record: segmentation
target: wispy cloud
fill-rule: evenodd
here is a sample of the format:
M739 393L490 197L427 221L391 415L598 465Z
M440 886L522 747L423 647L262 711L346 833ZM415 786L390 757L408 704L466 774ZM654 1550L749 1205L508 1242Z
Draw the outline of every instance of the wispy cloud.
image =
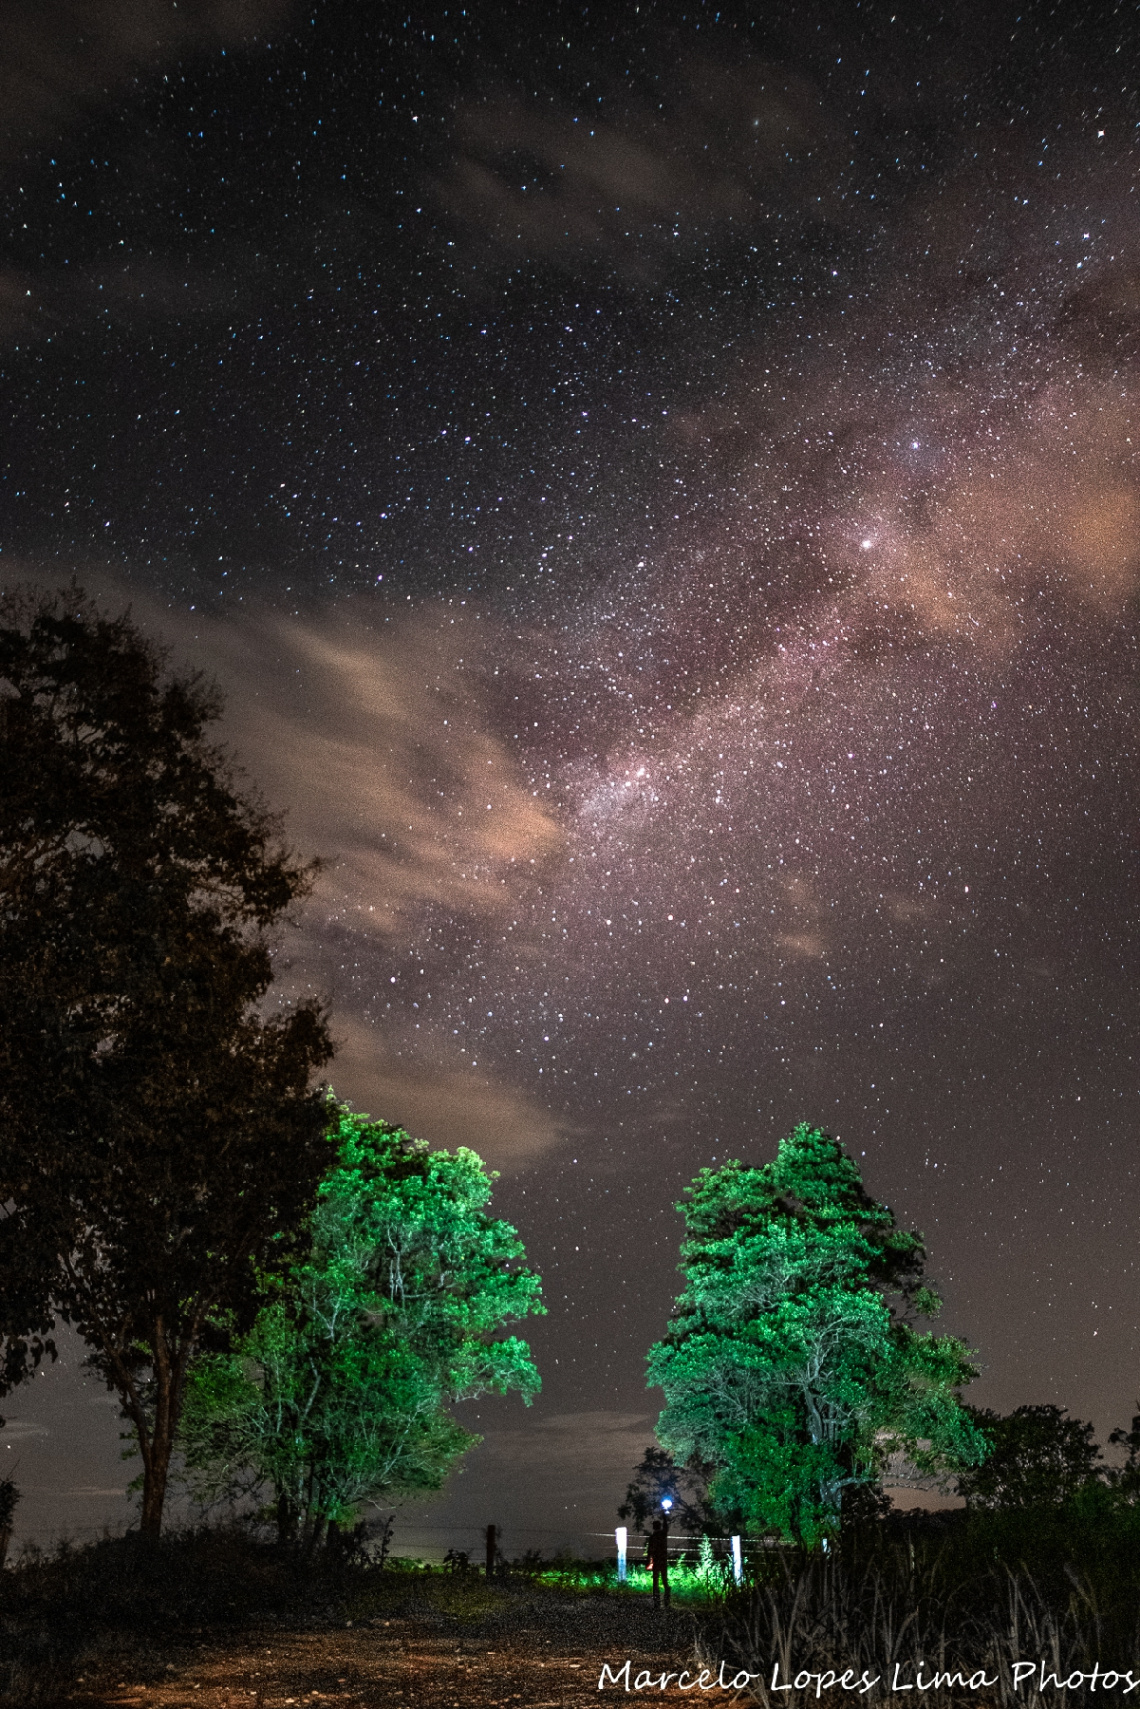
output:
M226 728L244 762L272 802L287 809L289 838L326 861L312 909L346 928L393 941L403 937L426 908L443 907L452 915L495 920L508 913L561 842L559 823L488 714L485 693L492 639L481 623L440 612L389 622L382 608L310 619L271 615L210 625L202 651L226 696Z
M183 0L180 6L165 0L4 0L0 7L0 163L17 159L29 145L46 134L77 123L121 98L133 79L197 49L246 43L285 20L292 8L288 0Z
M572 270L584 262L602 260L635 277L650 278L678 257L706 244L710 230L746 227L767 217L778 191L784 212L791 198L813 219L841 217L827 166L829 127L819 96L806 78L759 60L735 67L690 54L647 100L639 101L616 87L601 105L596 93L576 107L541 93L525 102L512 93L494 92L461 105L456 117L453 163L432 185L437 201L466 227L469 237L515 258L541 259Z
M395 1122L437 1148L471 1147L492 1167L507 1171L528 1165L561 1144L565 1136L555 1116L530 1096L474 1068L432 1059L430 1052L417 1058L397 1053L391 1034L366 1022L337 1018L334 1025L339 1047L333 1071L337 1093L378 1119Z

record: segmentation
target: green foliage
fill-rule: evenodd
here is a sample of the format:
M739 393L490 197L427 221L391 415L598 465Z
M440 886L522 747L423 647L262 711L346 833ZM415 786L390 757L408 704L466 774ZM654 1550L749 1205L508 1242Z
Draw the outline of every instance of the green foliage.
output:
M0 1206L0 1319L6 1388L25 1378L47 1352L57 1317L75 1326L134 1427L144 1467L143 1529L158 1532L187 1363L209 1317L248 1329L257 1310L254 1263L266 1271L285 1261L327 1161L322 1097L308 1083L332 1052L323 1016L311 1001L268 1014L263 1004L272 979L270 930L308 890L312 875L279 846L277 822L235 785L223 755L206 740L220 704L200 680L165 676L162 659L126 618L106 619L74 589L60 595L0 594Z
M803 1123L781 1143L774 1162L756 1169L739 1162L700 1172L681 1211L689 1234L681 1252L686 1283L665 1338L649 1351L649 1380L666 1390L657 1435L679 1460L713 1465L709 1499L727 1524L812 1544L837 1529L843 1489L876 1482L889 1455L902 1452L923 1472L974 1464L984 1455L984 1442L962 1408L956 1390L976 1374L961 1341L915 1330L906 1314L932 1315L940 1302L923 1281L924 1250L920 1236L899 1229L889 1208L868 1197L855 1164L835 1140Z
M526 1344L518 1338L495 1339L505 1323L542 1310L539 1278L520 1264L525 1252L513 1227L486 1214L493 1178L473 1151L434 1152L402 1131L329 1101L337 1161L321 1183L311 1229L311 1250L278 1282L266 1283L264 1306L252 1330L232 1352L202 1356L192 1368L181 1441L194 1485L203 1495L272 1488L280 1535L313 1546L331 1523L346 1522L360 1505L388 1495L437 1489L460 1454L478 1439L457 1425L446 1405L489 1391L519 1391L528 1403L541 1385Z
M731 1572L725 1562L715 1557L711 1540L707 1533L701 1537L697 1561L691 1570L694 1576L709 1594L715 1595L724 1591L731 1579Z
M1067 1417L1065 1409L1052 1405L1023 1405L1005 1417L985 1409L969 1409L972 1421L990 1446L985 1461L958 1476L958 1489L971 1507L995 1509L1061 1506L1100 1478L1100 1451L1093 1437L1094 1425ZM1118 1431L1109 1440L1128 1440Z

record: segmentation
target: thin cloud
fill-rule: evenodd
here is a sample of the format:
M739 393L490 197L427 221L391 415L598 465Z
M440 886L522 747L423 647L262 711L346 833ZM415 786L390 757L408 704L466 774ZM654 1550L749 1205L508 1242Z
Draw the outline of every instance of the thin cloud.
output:
M287 810L289 837L325 862L310 911L344 928L389 941L400 940L432 906L477 920L499 919L510 912L563 840L557 819L489 719L483 692L490 640L474 622L439 614L388 623L379 609L372 627L366 618L288 619L270 615L211 626L202 650L226 697L226 729L245 764L273 803Z
M186 0L174 7L166 0L4 0L0 5L0 39L5 45L0 67L0 164L18 159L30 145L62 128L75 125L120 99L135 79L198 49L247 43L285 21L291 8L288 0Z
M679 255L703 248L711 231L745 228L768 217L778 195L784 213L790 197L814 220L841 217L830 164L830 131L819 96L807 79L760 60L739 67L691 57L664 87L664 99L640 103L617 92L600 107L593 101L575 108L551 98L523 101L509 93L495 93L460 106L455 123L453 161L431 186L437 202L478 241L509 256L543 260L573 271L585 261L603 260L634 278L653 278Z
M377 1119L395 1122L436 1148L454 1149L462 1145L473 1149L491 1166L508 1172L528 1166L560 1145L567 1137L554 1116L534 1099L478 1070L397 1055L390 1035L384 1029L351 1019L344 1023L338 1015L334 1027L339 1046L334 1067L336 1092Z

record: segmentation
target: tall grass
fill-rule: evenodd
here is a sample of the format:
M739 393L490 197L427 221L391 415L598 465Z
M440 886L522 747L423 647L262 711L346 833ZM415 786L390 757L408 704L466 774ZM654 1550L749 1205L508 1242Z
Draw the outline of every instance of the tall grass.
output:
M1114 1507L1094 1494L1088 1501L1048 1512L933 1516L867 1526L850 1535L828 1556L772 1550L753 1564L755 1582L748 1590L726 1596L722 1622L706 1622L699 1643L703 1660L725 1659L754 1674L751 1695L767 1709L787 1708L821 1698L851 1700L838 1681L847 1670L858 1683L865 1676L878 1682L869 1698L909 1684L923 1706L971 1701L1036 1709L1043 1704L1103 1702L1106 1673L1129 1674L1138 1682L1135 1700L1140 1701L1140 1524L1134 1510ZM1119 1677L1106 1688L1122 1697L1129 1679Z

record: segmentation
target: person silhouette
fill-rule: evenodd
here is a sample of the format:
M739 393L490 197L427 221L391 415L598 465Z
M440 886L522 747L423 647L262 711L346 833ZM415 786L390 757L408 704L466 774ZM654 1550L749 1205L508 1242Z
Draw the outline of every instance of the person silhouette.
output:
M664 1608L670 1607L670 1590L668 1574L668 1535L666 1527L661 1519L653 1520L652 1529L646 1544L646 1562L651 1570L654 1606L659 1606L661 1601L660 1591L664 1590Z

